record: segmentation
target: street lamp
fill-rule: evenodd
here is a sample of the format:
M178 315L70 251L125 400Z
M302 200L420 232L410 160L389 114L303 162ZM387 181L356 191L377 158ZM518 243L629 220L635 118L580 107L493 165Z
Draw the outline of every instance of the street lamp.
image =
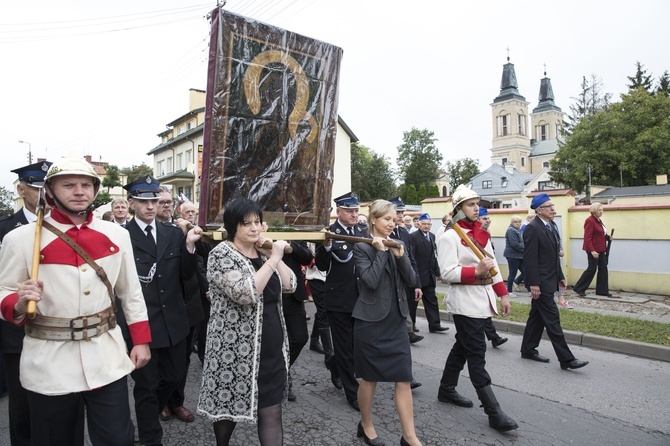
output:
M31 144L30 142L22 141L23 140L18 140L19 143L28 144L29 148L28 156L29 164L32 164L32 159Z

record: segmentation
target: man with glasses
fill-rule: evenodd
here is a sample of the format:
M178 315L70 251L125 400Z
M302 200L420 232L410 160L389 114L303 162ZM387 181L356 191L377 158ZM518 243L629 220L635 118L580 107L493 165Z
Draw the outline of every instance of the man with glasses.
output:
M558 309L554 299L554 292L566 289L566 281L561 268L559 254L560 246L556 228L552 223L555 216L554 206L546 192L534 197L531 203L531 209L535 210L536 217L526 227L523 233L524 245L523 261L526 266L525 284L530 287L531 297L531 308L522 340L521 353L522 358L545 363L549 363L550 359L540 355L537 350L545 328L563 370L585 367L589 362L576 359L567 345L561 325Z
M158 198L158 207L156 215L156 221L163 222L172 223L174 219L174 201L171 194L170 190L163 186L159 186L160 194Z

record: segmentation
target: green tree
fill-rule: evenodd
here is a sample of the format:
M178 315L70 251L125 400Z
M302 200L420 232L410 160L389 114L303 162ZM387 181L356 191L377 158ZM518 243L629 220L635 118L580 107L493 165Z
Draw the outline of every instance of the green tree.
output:
M111 202L112 199L110 195L107 191L101 190L97 195L93 203L93 207L97 208Z
M636 72L634 76L626 76L630 83L626 86L631 90L635 90L639 88L643 88L647 93L652 94L652 76L646 74L647 70L643 69L644 65L637 61L636 64Z
M148 175L153 177L154 173L153 174L153 169L144 163L140 165L134 165L129 168L124 168L120 169L121 172L127 175L127 182L130 183L137 179Z
M450 190L453 192L459 185L468 183L472 177L480 173L479 162L473 159L466 157L455 161L446 163L446 170L449 177Z
M0 216L9 215L13 213L13 199L12 194L7 188L0 186Z
M655 94L659 95L663 95L667 97L670 96L670 75L666 69L663 74L658 80L657 86L655 92Z
M106 169L106 174L102 181L102 186L107 188L107 193L112 187L122 186L120 179L120 171L118 166L112 165L108 165Z
M360 201L369 201L380 198L385 199L392 198L396 193L396 186L394 180L394 174L390 164L387 158L376 153L367 147L357 143L351 143L351 176L352 190L358 194Z
M416 188L413 184L410 184L407 188L406 192L406 196L404 201L406 204L415 205L419 204L418 196Z
M434 133L426 129L420 130L413 128L408 132L403 132L403 144L397 147L398 153L397 162L402 180L408 187L411 185L418 187L423 183L432 183L438 176L438 170L443 157L434 143L438 140L434 137Z
M621 102L611 104L608 110L583 118L559 149L554 159L550 162L552 170L550 174L552 180L566 185L580 193L588 188L588 174L591 169L591 184L633 186L654 184L657 174L670 172L670 98L663 95L650 95L643 89L637 89L621 96Z
M440 190L437 184L434 184L429 187L428 196L430 198L435 198L440 197Z
M425 199L428 197L428 192L425 184L422 183L419 188L417 194L417 198L419 203L420 203Z

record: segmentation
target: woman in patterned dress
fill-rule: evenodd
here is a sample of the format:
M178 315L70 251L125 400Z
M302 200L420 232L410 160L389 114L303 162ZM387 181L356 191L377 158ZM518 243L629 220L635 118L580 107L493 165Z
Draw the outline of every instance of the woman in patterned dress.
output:
M270 249L262 248L262 211L257 204L247 199L241 198L232 201L225 209L224 224L229 239L217 245L210 253L208 263L208 276L211 298L211 316L208 326L205 357L198 410L212 421L218 446L228 445L237 421L257 423L260 444L264 446L283 444L281 403L286 390L288 367L288 344L281 304L281 294L294 292L297 281L295 275L282 261L284 250L288 243L284 241L275 241Z

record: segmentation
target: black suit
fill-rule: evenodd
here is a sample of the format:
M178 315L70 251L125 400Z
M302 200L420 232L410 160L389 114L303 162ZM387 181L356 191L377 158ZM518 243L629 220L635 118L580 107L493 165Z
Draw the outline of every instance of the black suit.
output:
M318 269L327 272L327 276L325 284L326 309L332 336L335 356L331 359L329 367L336 366L347 398L351 402L357 400L358 382L354 376L353 339L353 332L354 320L352 316L353 309L358 297L358 290L353 257L353 244L343 241L333 240L329 251L321 244L316 250L316 265ZM337 221L328 228L332 232L347 235L346 229ZM353 228L355 237L367 237L368 233L356 225Z
M297 286L294 293L282 295L282 305L289 345L290 366L294 363L309 338L307 327L306 314L304 303L308 299L305 283L305 279L302 270L302 265L307 265L311 264L313 257L311 252L304 241L291 241L292 253L284 256L283 261L294 273L297 279Z
M560 248L557 233L546 228L545 223L541 218L536 217L525 228L523 233L524 245L524 256L523 261L526 268L525 283L527 287L534 286L540 286L540 296L536 299L532 299L530 312L522 340L521 353L525 355L536 354L545 326L559 361L563 363L575 359L567 344L561 327L558 309L554 299L554 293L559 290L559 283L564 277L560 264L559 252Z
M441 325L436 294L436 277L440 276L440 269L438 263L436 254L435 235L430 232L427 233L429 239L427 239L425 234L420 230L410 233L410 238L412 242L411 247L413 254L409 257L414 257L417 267L417 273L418 277L417 281L420 285L423 293L422 299L426 316L430 330L439 329Z
M20 382L19 367L24 335L24 325L18 326L3 320L0 323L0 350L3 356L4 368L0 363L0 380L4 381L6 376L9 403L8 407L10 430L10 440L12 445L28 446L30 441L30 428L29 407L27 394ZM0 219L0 244L6 234L16 228L28 224L22 207L18 212Z
M189 253L186 247L184 235L180 227L171 223L156 223L156 245L152 245L146 234L138 225L136 220L132 219L126 226L131 238L138 276L150 276L151 267L156 264L155 274L149 282L141 284L147 308L152 338L150 362L142 368L130 373L135 382L134 393L139 439L142 444L149 445L161 444L162 430L159 419L159 413L167 402L168 398L177 387L185 371L186 339L189 332L189 326L185 301L182 292L182 282L189 279L194 275L197 262L196 255ZM129 344L130 340L125 318L121 318L120 324Z
M389 236L393 239L402 241L405 245L405 249L408 254L413 271L414 270L418 283L414 284L407 284L406 288L408 307L409 305L410 319L413 326L416 322L416 311L418 303L415 299L415 288L421 288L421 285L418 279L418 273L416 261L414 257L414 251L411 246L413 242L409 232L404 228L397 226ZM408 326L408 332L413 331L412 327Z

